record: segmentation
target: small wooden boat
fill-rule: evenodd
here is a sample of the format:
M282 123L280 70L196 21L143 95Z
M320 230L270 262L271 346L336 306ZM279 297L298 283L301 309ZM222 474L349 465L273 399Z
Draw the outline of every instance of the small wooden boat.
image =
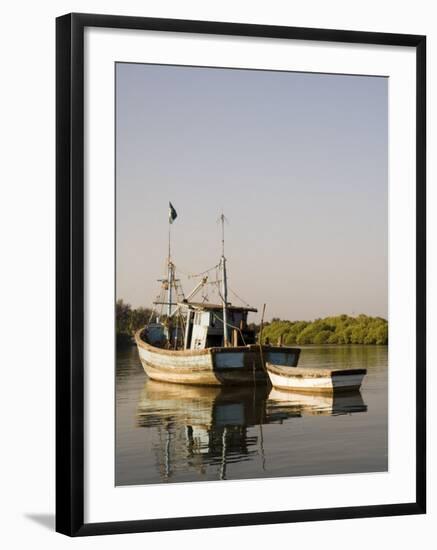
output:
M277 364L272 362L266 362L266 368L272 385L277 388L288 390L307 392L325 392L330 393L340 391L355 391L359 389L367 369L344 369L310 368L291 368L286 365Z

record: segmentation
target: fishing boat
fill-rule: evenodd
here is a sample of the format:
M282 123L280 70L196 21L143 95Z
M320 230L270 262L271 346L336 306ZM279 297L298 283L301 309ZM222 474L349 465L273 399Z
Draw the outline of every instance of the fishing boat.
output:
M271 382L274 387L280 389L307 392L323 392L330 393L340 391L354 391L359 390L363 379L366 373L366 369L342 369L297 367L292 369L287 365L270 361L266 363L266 368Z
M257 312L256 308L246 305L235 305L229 302L227 268L224 250L224 214L220 216L222 232L222 252L219 263L212 268L196 276L201 279L188 296L184 296L180 281L176 275L176 267L171 256L171 225L178 215L170 202L169 209L168 253L166 278L161 280L161 292L155 303L150 323L135 333L135 339L142 365L149 378L163 382L204 385L235 385L269 381L264 364L268 362L295 367L298 362L300 350L296 348L261 344L261 338L256 339L255 330L248 324L248 314ZM210 303L205 293L202 301L194 301L194 297L208 286L215 288L219 303ZM210 280L211 272L216 272L216 277Z

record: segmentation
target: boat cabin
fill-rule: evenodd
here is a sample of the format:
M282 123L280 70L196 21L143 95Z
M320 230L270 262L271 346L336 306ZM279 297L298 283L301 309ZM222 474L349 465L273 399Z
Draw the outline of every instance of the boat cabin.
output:
M180 302L178 307L186 311L185 320L184 349L190 349L195 350L213 347L221 347L226 345L224 325L223 321L224 309L222 305L206 303ZM257 312L256 308L234 306L230 304L226 306L226 317L227 335L229 339L228 345L235 346L243 346L255 343L255 332L248 327L247 318L249 312Z

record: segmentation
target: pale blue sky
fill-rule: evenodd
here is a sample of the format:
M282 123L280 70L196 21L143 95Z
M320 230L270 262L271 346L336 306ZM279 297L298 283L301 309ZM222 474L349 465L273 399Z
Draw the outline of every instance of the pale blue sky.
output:
M230 287L246 301L260 309L265 301L267 318L309 319L343 313L387 316L388 162L388 82L386 78L120 63L116 65L116 98L117 296L134 305L150 306L158 291L157 279L163 276L167 251L168 201L174 205L179 215L172 227L174 262L182 271L196 273L217 264L220 253L220 230L216 221L222 209L227 217L226 242ZM197 282L181 277L186 295Z

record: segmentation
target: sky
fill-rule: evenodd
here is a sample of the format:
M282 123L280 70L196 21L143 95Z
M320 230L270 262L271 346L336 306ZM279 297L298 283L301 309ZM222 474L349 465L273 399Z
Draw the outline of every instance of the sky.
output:
M260 311L266 303L266 319L308 320L342 313L387 316L388 304L388 79L380 77L116 63L116 294L134 307L149 307L159 292L158 280L165 275L168 241L168 202L173 203L178 215L172 226L172 257L186 295L199 281L185 275L199 273L218 264L221 252L221 227L216 221L223 210L228 222L225 226L225 246L231 302L241 304L237 296ZM208 300L217 303L210 284ZM252 321L259 321L260 313L252 315Z

